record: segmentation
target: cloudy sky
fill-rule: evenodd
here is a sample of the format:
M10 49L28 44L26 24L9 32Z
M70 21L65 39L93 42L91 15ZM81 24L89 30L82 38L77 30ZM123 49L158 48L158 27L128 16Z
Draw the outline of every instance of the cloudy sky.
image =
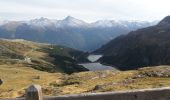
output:
M170 8L169 3L170 5L170 0L0 0L0 19L13 20L28 20L34 18L45 17L53 19L62 19L67 16L69 15L86 21L93 21L106 19L127 20L149 20L147 21L159 20L168 15L170 15Z

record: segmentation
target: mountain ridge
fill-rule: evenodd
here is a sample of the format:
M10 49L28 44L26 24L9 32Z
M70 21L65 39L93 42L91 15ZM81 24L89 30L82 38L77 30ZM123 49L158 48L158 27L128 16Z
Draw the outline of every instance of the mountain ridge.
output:
M170 33L170 26L167 21L167 17L166 17L156 25L134 31L131 32L126 35L123 35L116 38L111 41L107 44L102 47L95 52L104 54L104 57L103 57L99 60L103 63L111 64L117 67L122 70L136 69L141 67L148 66L168 65L170 64L169 57L170 49Z
M31 24L30 22L38 23L39 22L47 22L47 21L55 23L61 22L65 21L63 22L76 22L74 23L78 22L77 23L79 22L80 24L84 23L82 24L88 24L90 28L91 27L96 27L101 25L102 26L101 24L106 23L103 25L109 24L113 24L111 25L105 26L108 27L110 26L111 27L115 24L122 24L120 23L126 24L126 22L129 23L136 23L140 24L138 23L145 24L147 23L153 25L157 23L159 21L150 21L152 22L147 21L133 20L99 20L92 22L87 22L76 18L71 16L68 16L63 19L57 20L59 19L51 19L43 17L32 19L31 19L27 21L22 20L18 21L12 20L2 20L0 25L3 25L7 23L14 22ZM80 26L76 26L74 27L78 27ZM68 23L63 23L66 24Z
M98 48L102 46L104 44L108 42L112 39L122 34L126 34L131 31L141 28L154 25L156 23L143 22L123 21L115 21L111 20L105 21L100 21L92 23L88 23L70 16L69 16L61 20L53 20L45 18L34 19L29 21L7 21L3 24L0 27L0 36L1 38L14 39L23 39L36 42L40 42L61 45L69 47L83 51L93 51Z

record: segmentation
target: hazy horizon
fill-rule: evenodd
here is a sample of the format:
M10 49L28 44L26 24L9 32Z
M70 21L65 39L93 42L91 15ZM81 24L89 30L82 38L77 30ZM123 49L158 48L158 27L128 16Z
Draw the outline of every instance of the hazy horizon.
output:
M151 21L160 20L166 16L169 15L170 10L170 6L168 5L170 1L166 0L136 0L118 0L120 1L114 0L63 0L33 0L25 1L21 0L0 0L0 7L1 5L0 12L0 20L28 20L43 17L51 19L59 19L59 20L63 19L67 16L72 16L78 19L85 20L83 21L89 22L93 22L99 20L132 20Z

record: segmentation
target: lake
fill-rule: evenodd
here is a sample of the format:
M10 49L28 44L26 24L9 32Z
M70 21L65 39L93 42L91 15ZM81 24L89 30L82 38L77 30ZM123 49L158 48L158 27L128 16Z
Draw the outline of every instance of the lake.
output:
M87 58L89 61L94 62L98 60L103 56L101 55L89 55Z
M91 60L91 63L82 63L78 65L81 65L91 71L95 71L106 70L117 70L115 68L111 66L107 66L100 63L101 62L95 62L103 56L101 55L90 55L87 57L90 62Z

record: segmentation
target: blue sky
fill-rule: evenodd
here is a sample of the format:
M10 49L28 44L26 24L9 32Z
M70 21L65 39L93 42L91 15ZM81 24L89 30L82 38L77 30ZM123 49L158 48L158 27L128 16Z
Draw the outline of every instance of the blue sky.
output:
M67 16L69 15L89 22L99 20L107 19L124 20L149 20L147 21L159 20L168 15L170 15L170 8L169 3L170 5L170 0L0 0L0 19L13 20L27 20L35 18L44 17L52 19L62 19Z

